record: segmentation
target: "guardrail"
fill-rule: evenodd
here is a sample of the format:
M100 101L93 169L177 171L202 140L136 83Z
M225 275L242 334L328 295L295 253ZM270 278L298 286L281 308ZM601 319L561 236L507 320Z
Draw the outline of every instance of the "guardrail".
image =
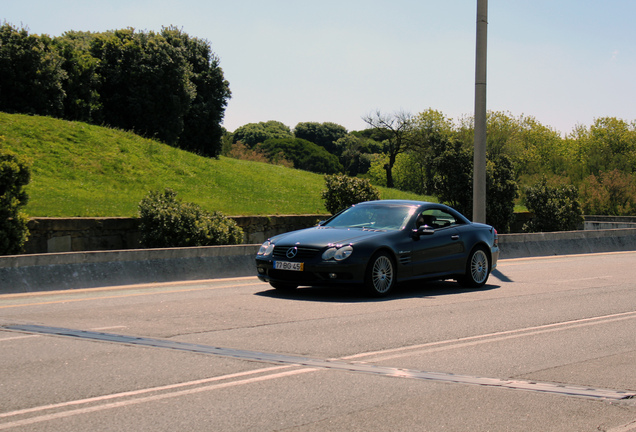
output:
M183 248L128 250L110 251L57 253L7 256L0 257L0 293L15 293L148 283L235 277L255 275L254 258L260 245L238 245ZM499 235L501 253L499 259L636 250L636 228L593 231L582 231Z

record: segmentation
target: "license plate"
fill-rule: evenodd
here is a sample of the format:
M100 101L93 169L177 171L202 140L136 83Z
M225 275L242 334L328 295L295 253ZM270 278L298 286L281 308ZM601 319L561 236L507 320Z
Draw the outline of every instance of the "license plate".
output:
M297 262L296 262L274 261L274 268L277 269L281 270L298 271L303 271L304 265L304 263L298 262Z

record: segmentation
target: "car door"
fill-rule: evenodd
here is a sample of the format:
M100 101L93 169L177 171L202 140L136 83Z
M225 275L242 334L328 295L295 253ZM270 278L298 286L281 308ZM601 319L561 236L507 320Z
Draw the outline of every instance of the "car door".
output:
M413 276L423 276L456 272L463 262L465 251L464 241L458 228L457 219L451 214L439 209L430 209L424 211L417 219L424 222L424 229L420 235L413 238L412 249Z

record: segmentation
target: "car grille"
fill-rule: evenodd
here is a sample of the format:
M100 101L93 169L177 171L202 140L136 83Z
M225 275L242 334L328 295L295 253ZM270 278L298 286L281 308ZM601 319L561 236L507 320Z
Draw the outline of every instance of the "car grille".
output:
M310 259L314 257L320 253L320 250L315 248L297 247L297 253L294 259L297 260L303 260ZM273 253L274 258L281 259L288 259L287 254L288 250L295 246L275 246Z

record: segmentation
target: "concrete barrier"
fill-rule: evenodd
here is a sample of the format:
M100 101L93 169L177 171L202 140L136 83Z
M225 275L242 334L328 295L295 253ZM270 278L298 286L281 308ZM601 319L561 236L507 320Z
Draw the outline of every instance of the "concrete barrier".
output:
M500 251L500 259L557 255L562 255L636 250L636 228L628 228L626 229L615 229L591 231L579 231L519 234L508 234L499 236Z
M72 289L147 283L247 276L255 275L254 258L260 245L239 245L184 248L129 250L21 255L0 257L0 294L53 290ZM582 231L499 235L499 241L501 252L499 259L620 251L636 251L636 228L595 231Z
M21 255L0 257L0 293L19 293L36 291L90 288L105 286L234 277L245 276L255 274L254 258L260 245L238 245L183 248L153 249Z

